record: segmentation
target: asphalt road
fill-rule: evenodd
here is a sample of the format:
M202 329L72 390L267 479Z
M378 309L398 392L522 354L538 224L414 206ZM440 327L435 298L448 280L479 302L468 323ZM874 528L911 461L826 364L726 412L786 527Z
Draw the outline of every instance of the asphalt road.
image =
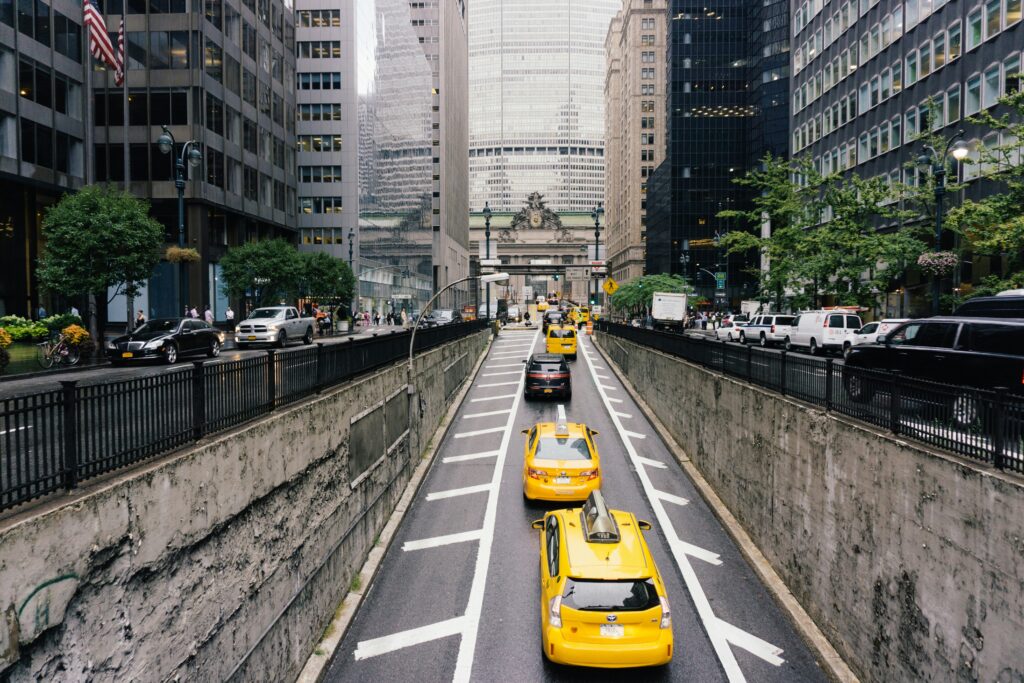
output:
M362 605L328 667L328 681L510 681L638 680L703 681L822 681L826 678L813 656L739 552L657 434L586 338L573 366L573 400L566 404L569 420L584 422L600 433L596 440L602 458L603 490L611 507L630 510L655 526L646 536L666 584L672 607L676 652L673 662L662 670L613 672L555 667L545 662L541 650L539 600L539 538L529 522L543 515L544 506L523 503L522 488L523 429L555 418L556 402L525 402L522 398L522 358L542 348L538 333L504 331L490 351L403 522Z

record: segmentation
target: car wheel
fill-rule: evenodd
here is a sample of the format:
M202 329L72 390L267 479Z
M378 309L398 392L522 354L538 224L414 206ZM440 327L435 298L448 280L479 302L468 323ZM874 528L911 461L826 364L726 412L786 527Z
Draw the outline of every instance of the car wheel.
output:
M282 330L278 334L276 341L276 346L279 348L284 348L287 343L287 336L286 332Z
M173 364L177 361L178 355L178 350L175 344L169 343L165 348L165 361L169 364Z
M868 380L859 374L846 373L844 376L844 385L847 393L853 401L860 403L867 402L872 398L874 391Z
M784 340L784 347L787 352L792 351L792 347L791 338L787 335Z
M314 336L312 327L308 327L305 334L303 338L303 343L306 345L312 345Z
M746 344L746 340L744 332L740 332L739 337L739 343L744 345Z
M212 340L210 344L209 348L207 352L208 357L215 358L219 356L221 349L221 343L217 340Z
M528 401L527 402L531 400L531 396L528 392L524 392L523 399L524 397L524 401Z
M809 344L809 351L810 355L814 356L818 355L819 351L816 340L811 337Z
M951 406L951 417L953 422L960 427L965 427L973 425L977 421L978 415L978 407L977 400L972 396L959 396L953 402Z
M768 345L766 337L763 333L760 336L759 341L759 345L765 349Z

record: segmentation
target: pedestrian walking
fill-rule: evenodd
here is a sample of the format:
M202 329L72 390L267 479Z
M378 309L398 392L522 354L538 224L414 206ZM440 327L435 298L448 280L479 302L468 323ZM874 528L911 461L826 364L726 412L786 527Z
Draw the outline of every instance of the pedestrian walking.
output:
M37 319L42 320L47 317L47 313L45 308L41 303L37 310Z
M76 306L72 305L70 311L71 315L81 318L79 311Z
M225 318L227 323L228 331L233 333L234 329L234 319L235 315L233 310L229 304L225 312Z
M212 326L214 322L214 315L211 310L209 305L206 305L204 312L204 318L207 323Z
M136 316L135 323L136 327L142 326L146 321L143 309L139 309Z
M401 322L403 327L406 326L408 319L407 313L406 313L405 309L402 309L401 314Z
M199 314L195 306L194 306L190 309L189 314L189 316L194 319L198 319L199 318Z

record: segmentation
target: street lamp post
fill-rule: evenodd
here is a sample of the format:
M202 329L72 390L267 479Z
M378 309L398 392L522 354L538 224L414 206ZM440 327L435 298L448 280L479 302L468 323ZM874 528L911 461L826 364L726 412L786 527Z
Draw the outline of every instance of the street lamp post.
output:
M594 221L595 229L595 255L594 260L599 261L599 254L600 224L601 218L605 212L601 201L597 205L593 210L591 216ZM596 304L598 297L598 278L594 278L592 306Z
M492 211L489 207L489 202L485 202L485 206L483 210L483 214L485 221L485 259L490 260L490 223L492 215ZM489 282L486 286L485 298L486 302L486 318L490 320L490 285Z
M354 323L355 317L355 307L358 296L359 280L354 271L353 258L354 236L354 230L350 228L348 235L348 248L349 256L348 260L351 272L352 272L355 279L355 286L353 294L356 298L350 301L350 316Z
M193 168L198 167L202 160L202 154L198 148L199 143L194 140L189 140L184 144L180 156L175 159L175 166L176 174L175 181L178 197L178 248L185 248L186 243L185 236L184 195L186 175L185 163L186 159ZM173 153L176 142L166 124L162 129L162 134L158 137L157 144L161 152L165 154ZM179 310L183 310L187 302L186 261L182 260L179 263Z
M946 176L946 162L947 156L951 156L958 162L966 158L969 152L969 145L961 139L965 135L962 128L949 138L941 155L930 145L925 146L925 152L920 155L917 160L918 164L922 166L930 165L930 169L934 179L935 213L934 248L935 253L941 250L941 240L943 225L944 199L946 192L945 180ZM936 272L933 276L932 291L932 315L938 315L940 307L940 276Z

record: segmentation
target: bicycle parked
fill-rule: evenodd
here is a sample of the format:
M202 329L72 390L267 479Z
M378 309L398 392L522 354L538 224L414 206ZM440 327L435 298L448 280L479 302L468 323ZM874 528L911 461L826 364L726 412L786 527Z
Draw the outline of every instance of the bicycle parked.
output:
M42 367L48 369L56 365L75 366L80 360L80 351L78 347L71 344L67 336L61 333L57 339L45 341L37 345L37 360Z

